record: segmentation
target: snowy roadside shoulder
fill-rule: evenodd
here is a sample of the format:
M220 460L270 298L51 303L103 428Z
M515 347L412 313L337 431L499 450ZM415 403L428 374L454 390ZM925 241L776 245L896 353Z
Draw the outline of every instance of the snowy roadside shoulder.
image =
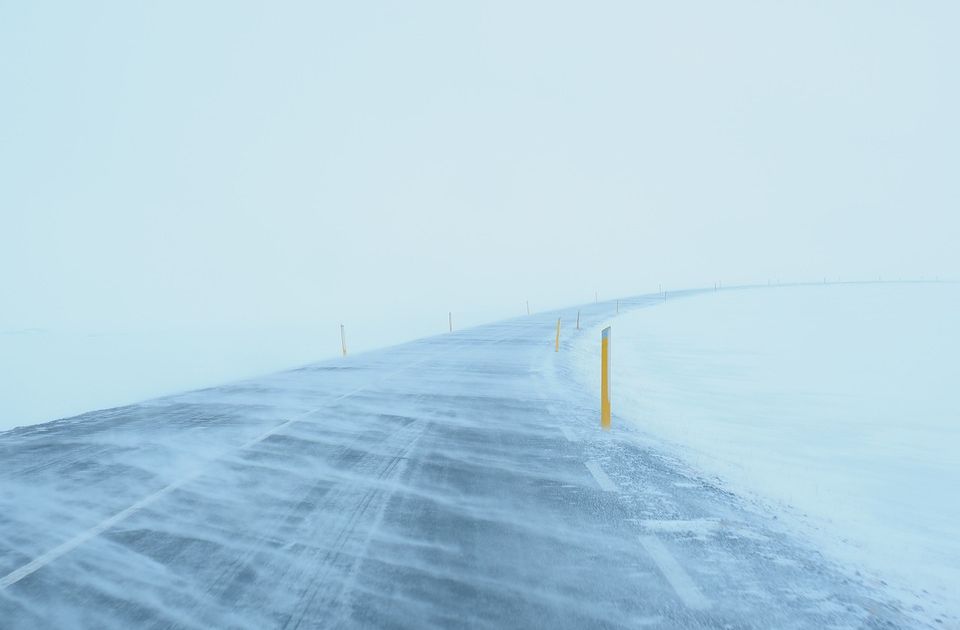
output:
M960 404L954 394L952 361L960 354L960 336L953 322L960 306L960 287L953 285L842 285L722 291L629 312L613 319L612 400L615 420L630 422L645 439L773 515L786 527L809 540L853 575L860 575L900 601L904 611L930 622L960 618L960 483ZM575 377L589 391L599 390L599 327L573 342Z

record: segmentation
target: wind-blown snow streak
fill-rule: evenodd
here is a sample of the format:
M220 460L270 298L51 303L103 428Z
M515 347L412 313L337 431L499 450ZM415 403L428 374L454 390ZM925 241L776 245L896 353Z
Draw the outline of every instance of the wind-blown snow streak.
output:
M5 588L17 582L61 556L106 531L132 514L191 481L204 472L204 468L200 466L195 471L141 499L129 507L106 519L95 526L81 533L4 576L0 577L0 589ZM292 423L304 420L324 408L319 407L277 425L238 447L239 450L244 450L252 447L286 428ZM387 378L417 365L432 357L425 357L386 375ZM335 398L328 404L332 404L364 390L366 387L360 387ZM223 452L217 459L227 454Z

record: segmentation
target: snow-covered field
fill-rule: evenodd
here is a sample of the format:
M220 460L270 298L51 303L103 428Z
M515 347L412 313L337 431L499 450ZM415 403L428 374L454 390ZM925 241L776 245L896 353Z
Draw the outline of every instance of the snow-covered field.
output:
M0 431L55 420L95 410L135 403L143 400L263 375L340 355L339 321L328 319L306 323L213 325L122 328L0 328ZM415 312L395 315L388 321L373 316L361 321L347 320L347 346L352 354L446 331L447 312L434 313L432 317ZM479 318L498 318L496 312L474 314L472 320L455 315L454 324L457 328L478 323Z
M335 340L331 333L327 352L321 353L321 340L315 329L277 327L270 329L180 329L109 331L30 329L0 331L0 430L67 417L93 410L133 403L145 399L195 388L211 386L305 363L325 354L331 356Z
M788 526L801 530L832 558L883 583L909 607L958 611L960 599L960 390L957 386L960 347L960 286L953 284L836 284L719 291L676 299L656 307L637 310L613 319L612 398L615 419L633 421L651 438L708 475L719 477L728 488L772 506ZM579 339L574 350L581 355L580 376L588 388L598 388L598 340L592 335Z

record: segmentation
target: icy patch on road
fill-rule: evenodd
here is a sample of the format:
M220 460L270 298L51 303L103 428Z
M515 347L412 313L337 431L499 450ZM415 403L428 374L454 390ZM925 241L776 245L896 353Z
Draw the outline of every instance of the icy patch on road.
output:
M643 309L613 319L613 402L615 419L632 421L706 474L719 476L731 489L776 505L782 520L802 530L845 566L864 568L901 597L905 606L931 621L939 614L960 615L960 469L960 399L956 395L956 362L960 352L960 287L952 284L881 284L875 285L837 285L717 292ZM580 378L591 391L599 389L599 334L583 335L574 345Z

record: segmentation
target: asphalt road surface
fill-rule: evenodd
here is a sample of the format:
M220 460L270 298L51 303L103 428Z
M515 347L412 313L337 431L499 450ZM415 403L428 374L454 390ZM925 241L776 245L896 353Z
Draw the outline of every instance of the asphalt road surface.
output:
M717 488L642 440L614 414L612 432L599 431L599 392L585 391L573 380L570 354L553 352L555 317L564 315L564 345L576 334L599 337L597 324L613 315L613 303L583 306L582 331L572 330L575 311L537 314L256 379L0 433L0 628L196 628L643 628L886 628L911 626L891 604L779 528L772 517ZM657 306L656 297L621 302L621 310Z

